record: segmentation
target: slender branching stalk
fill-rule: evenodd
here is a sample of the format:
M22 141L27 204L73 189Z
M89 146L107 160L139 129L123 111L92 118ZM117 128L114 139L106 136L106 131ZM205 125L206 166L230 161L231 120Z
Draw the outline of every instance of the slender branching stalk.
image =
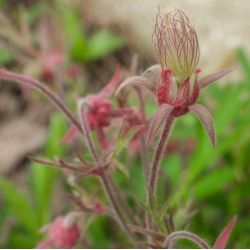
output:
M92 140L90 131L88 123L86 117L86 113L87 103L84 101L80 101L78 107L78 115L83 133L86 143L91 154L96 163L99 163L99 159L98 154L95 148L94 144Z
M52 91L44 84L41 82L20 74L13 73L9 71L2 69L0 69L0 78L5 80L19 82L20 84L29 86L43 93L57 108L65 114L66 118L82 132L82 129L80 124L69 109L65 103L61 100L59 96L58 96Z
M174 243L177 241L181 239L186 239L193 242L198 246L204 249L209 249L211 248L206 241L205 241L198 236L190 232L184 231L177 231L175 232L174 232L169 235L168 235L163 244L163 248L173 248Z
M131 231L127 225L122 213L121 212L115 195L112 189L112 186L110 182L110 178L107 172L105 170L99 175L100 177L101 183L103 184L104 190L113 209L113 211L118 222L125 232L132 243L133 243L135 238ZM86 139L87 145L92 156L94 160L97 165L101 164L100 161L97 151L92 140L91 134L89 128L86 118L86 103L83 101L79 103L79 113L81 125Z
M92 140L91 135L86 118L85 112L86 104L85 102L80 102L79 109L78 108L80 123L78 121L63 101L44 84L38 81L20 74L16 74L6 70L0 68L0 78L10 81L15 81L21 83L19 84L27 85L41 92L57 107L61 110L66 117L72 124L76 126L83 136L86 141L89 150L96 164L99 165L100 161L97 151ZM104 174L100 175L100 178L111 205L112 206L119 224L121 225L128 237L133 243L134 237L132 233L128 227L124 218L119 208L118 203L115 199L115 196L113 195L111 186L109 182L108 174L103 171Z

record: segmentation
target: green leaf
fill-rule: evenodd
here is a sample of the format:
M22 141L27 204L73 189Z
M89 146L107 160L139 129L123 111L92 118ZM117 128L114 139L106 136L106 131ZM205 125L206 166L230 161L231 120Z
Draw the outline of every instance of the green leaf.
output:
M128 145L129 143L135 135L142 127L142 126L138 125L140 126L135 126L131 128L130 128L129 132L125 135L122 133L121 132L116 141L116 143L115 148L113 152L113 156L112 157L113 159L117 157L122 151L124 149L129 146Z
M234 170L230 167L224 167L226 168L214 170L209 174L205 176L198 181L196 183L194 187L194 193L197 198L204 198L208 196L210 196L222 191L226 184L231 183L234 179Z
M235 86L226 87L220 90L220 95L217 97L219 98L217 111L215 113L215 121L217 136L220 136L224 131L227 127L233 120L239 112L240 106L239 96L241 88L238 86L239 85Z
M85 60L87 51L86 43L86 39L84 29L79 16L76 13L76 12L71 9L67 8L62 13L65 32L69 41L69 47L71 56L76 60L83 61Z
M36 234L38 235L28 234L25 232L22 231L18 228L14 228L9 236L9 241L7 246L6 247L6 248L17 249L21 249L19 248L26 249L30 249L35 248L35 247L39 241L42 235Z
M100 217L96 217L94 221L91 224L88 230L87 231L87 239L89 239L92 243L93 241L93 247L94 249L103 248L108 248L110 245L108 233L108 230L105 230L105 224L107 224L107 218L103 216L98 216ZM98 236L98 240L97 240L96 236Z
M0 52L0 65L5 65L11 62L13 58L13 57L9 51L7 50L5 50L1 49Z
M109 32L104 30L100 30L96 32L92 35L92 37L88 40L87 47L86 60L96 60L119 49L123 47L124 43L122 39L120 37L116 36Z
M59 171L50 166L48 166L36 163L32 163L31 168L31 180L32 190L37 203L37 208L38 208L37 212L40 218L40 224L47 222L49 216L50 210L50 204L55 184ZM59 142L60 140L66 132L66 122L63 116L57 113L53 115L51 119L47 143L46 143L43 156L51 159L55 156L63 156L65 149L65 145L61 145Z
M182 169L181 168L181 160L179 156L175 155L168 155L167 158L166 156L162 162L162 170L165 172L169 179L171 183L171 186L173 189L176 188L181 176Z
M246 79L250 80L250 64L249 60L244 52L244 50L240 48L239 47L236 51L236 54L239 61L241 67L245 75Z
M45 7L44 2L38 1L39 2L35 3L29 7L28 11L26 10L28 17L29 23L32 24L39 19L39 18L42 14L43 11L45 11Z
M2 178L0 178L0 189L3 194L5 199L5 203L8 208L8 213L15 217L16 220L25 228L32 233L36 232L38 229L38 223L35 209L34 208L27 197L21 192L19 191L19 187L14 185L14 184L6 179Z
M115 159L113 161L119 171L120 170L128 179L129 177L129 171L126 165Z

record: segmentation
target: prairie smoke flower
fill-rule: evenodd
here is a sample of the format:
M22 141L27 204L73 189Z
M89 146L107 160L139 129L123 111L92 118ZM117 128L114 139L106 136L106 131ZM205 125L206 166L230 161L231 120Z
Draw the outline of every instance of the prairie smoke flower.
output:
M171 70L174 76L179 78L179 80L183 80L192 75L198 63L200 54L198 38L195 30L191 25L189 20L185 13L180 10L169 11L166 15L161 16L160 11L157 16L156 21L153 37L154 42L157 56L162 68L163 69L167 68Z
M127 79L121 83L116 92L116 94L122 89L130 85L147 88L154 95L158 106L157 110L152 119L148 132L147 141L149 145L155 137L164 122L168 119L181 116L191 111L199 118L205 129L213 146L216 144L214 123L212 116L208 110L203 106L197 103L200 91L209 84L219 79L228 73L232 71L232 68L220 71L199 79L200 69L196 68L199 60L200 54L198 38L196 32L190 23L189 19L183 11L177 9L162 15L159 10L156 18L156 22L153 37L156 53L159 64L151 66L140 76L134 76ZM154 82L148 79L148 74L152 73L156 78Z
M113 93L120 79L121 71L118 66L113 76L109 83L96 95L90 95L84 98L79 98L79 105L83 102L86 106L86 115L88 126L91 131L96 131L100 143L103 149L108 149L109 145L106 139L103 129L106 127L110 126L112 118L124 118L128 125L130 127L142 124L141 114L137 110L130 108L115 108L112 104L109 98ZM61 142L64 143L72 141L79 133L79 129L73 125L62 139ZM85 115L84 113L79 115Z
M48 225L48 238L44 241L39 244L36 248L41 249L51 248L52 247L66 249L75 247L80 237L80 231L78 226L76 222L76 217L73 213L64 217L60 217L56 218L54 222L52 224Z

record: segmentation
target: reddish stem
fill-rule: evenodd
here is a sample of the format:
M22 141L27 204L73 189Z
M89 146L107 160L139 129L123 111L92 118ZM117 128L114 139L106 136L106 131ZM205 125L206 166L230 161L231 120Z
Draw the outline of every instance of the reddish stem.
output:
M96 163L100 162L99 161L99 159L98 154L92 141L91 134L89 127L88 122L86 118L86 102L83 101L79 103L78 112L78 114L81 126L83 133L83 137L84 137L89 150Z
M22 84L27 84L41 92L56 106L63 112L69 121L73 124L82 132L82 130L81 126L72 113L63 101L54 93L44 84L43 83L26 76L20 74L16 74L6 70L2 69L0 69L0 78L10 81L13 81L18 82Z
M156 188L156 183L158 178L160 165L163 152L169 136L171 127L172 127L174 119L174 116L170 115L168 119L166 120L158 145L156 149L151 168L150 173L148 179L148 185L147 202L149 207L151 203L153 199L155 194ZM152 220L148 212L146 215L146 223L147 229L151 229L152 227ZM148 237L148 242L152 244L152 240L151 237Z
M118 222L123 229L127 234L128 237L133 243L134 237L127 225L127 224L120 210L118 205L114 194L112 188L110 181L110 177L106 174L108 173L104 173L104 174L100 176L105 192L106 193L110 203L112 205L113 211Z
M125 232L132 243L134 239L134 235L131 232L127 225L125 220L121 212L117 202L116 197L112 189L112 187L109 175L104 171L102 175L100 175L100 179L103 185L106 194L113 209L113 211L118 222ZM97 165L100 164L100 159L98 153L92 140L91 134L86 117L85 102L81 102L79 105L79 117L84 134L89 150L92 155L93 158Z
M167 235L167 237L163 244L163 248L173 248L173 244L180 239L186 239L193 242L200 247L204 249L208 249L212 248L207 244L207 242L202 239L198 236L190 232L184 231L179 231L171 233L168 237Z
M162 132L158 145L156 149L151 168L148 183L148 201L149 203L152 199L155 193L156 189L156 184L158 177L159 173L159 169L162 157L163 152L168 138L170 133L170 130L172 126L174 120L174 116L170 115L168 119L166 120L165 125Z

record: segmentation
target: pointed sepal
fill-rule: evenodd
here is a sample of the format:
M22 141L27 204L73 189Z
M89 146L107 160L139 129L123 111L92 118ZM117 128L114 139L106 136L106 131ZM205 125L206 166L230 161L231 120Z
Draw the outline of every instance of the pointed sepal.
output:
M151 73L154 77L156 81L159 77L162 69L160 64L156 64L149 67L149 68L145 70L142 74L143 77L148 77Z
M116 96L120 91L126 87L131 86L144 87L150 91L154 93L155 87L148 79L142 76L132 76L127 79L120 84L115 93Z
M210 75L204 77L198 81L199 87L201 89L207 86L217 80L218 80L234 70L235 68L236 67L231 67L229 68L215 73L209 74Z
M237 216L234 216L231 220L223 230L218 237L213 247L215 249L225 249L226 245L228 241L232 231L237 221Z
M203 106L199 104L195 104L190 106L189 105L189 110L193 112L199 119L206 131L213 147L214 149L216 146L216 142L215 127L213 118L210 112Z
M171 114L174 108L174 106L165 103L165 104L160 105L158 109L154 115L151 121L147 136L147 142L146 140L147 145L150 145L156 136L158 132L161 127Z

